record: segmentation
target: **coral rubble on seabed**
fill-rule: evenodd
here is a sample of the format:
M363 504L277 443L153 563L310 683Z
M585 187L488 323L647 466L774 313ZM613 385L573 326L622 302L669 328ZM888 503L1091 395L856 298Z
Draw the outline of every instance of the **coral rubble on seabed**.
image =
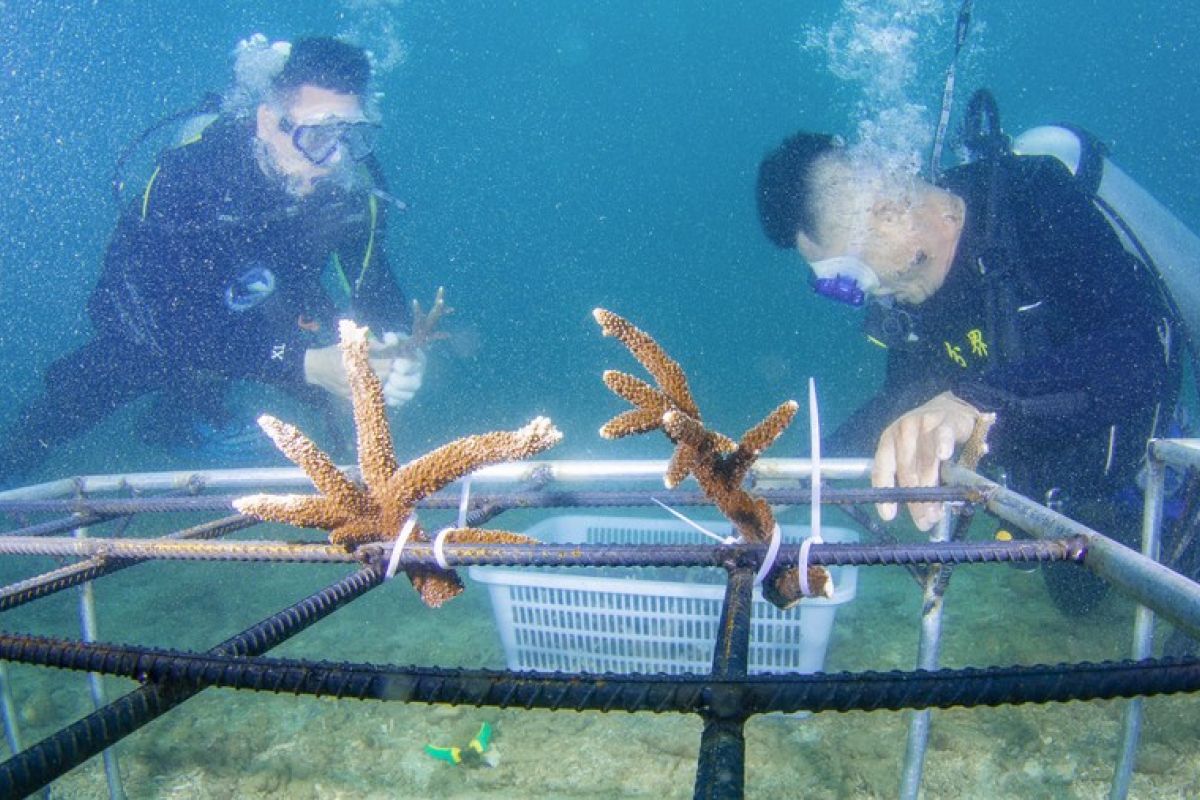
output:
M395 539L408 520L414 519L416 502L484 465L530 457L556 444L562 435L547 418L537 418L519 430L494 432L457 439L401 466L397 464L381 386L368 361L367 329L343 320L340 329L343 357L352 393L360 471L366 487L360 487L339 471L330 458L298 429L266 415L258 421L280 450L309 476L321 495L251 495L234 501L236 510L265 520L329 530L331 542L352 548L366 542ZM454 571L437 569L410 569L407 574L428 606L437 607L462 592L463 584ZM527 542L533 540L515 533L463 528L448 532L447 542ZM428 541L417 523L410 536L413 541Z

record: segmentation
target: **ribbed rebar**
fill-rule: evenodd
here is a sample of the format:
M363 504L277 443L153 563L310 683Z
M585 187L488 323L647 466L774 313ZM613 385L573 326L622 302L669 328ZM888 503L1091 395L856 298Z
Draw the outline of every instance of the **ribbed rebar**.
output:
M17 536L47 536L88 526L96 525L110 520L119 516L118 514L100 514L87 511L73 513L69 516L30 525L10 531L6 531L4 535Z
M101 555L94 555L80 562L62 567L0 588L0 613L7 610L138 563L144 563L145 559L124 559ZM162 538L184 540L202 540L216 538L259 524L258 520L240 515L234 515L177 531Z
M143 670L116 672L89 670L109 674L123 674L143 682L143 686L39 742L0 764L0 797L22 797L55 779L202 690L207 685L199 682L161 684ZM209 651L207 656L235 661L261 653L299 632L380 583L383 575L377 568L364 568L266 619ZM58 647L44 644L35 647L44 655L54 652ZM0 660L20 660L1 654ZM97 647L77 642L80 647ZM130 662L118 656L114 661Z
M704 723L701 739L693 797L697 800L731 800L743 797L745 765L745 716L738 697L727 694L714 694L709 698L708 707L701 713ZM715 680L735 682L745 678L748 673L753 595L756 574L754 568L736 567L730 569L714 647L711 674Z
M713 545L585 544L483 544L451 543L444 546L445 561L452 566L575 567L720 567L729 562L758 564L766 551L766 544ZM109 558L226 561L271 561L313 563L344 563L386 561L391 551L391 543L369 544L351 553L337 546L273 541L245 542L186 542L137 539L99 539L0 537L0 554L58 556L104 555ZM889 545L826 543L811 546L810 562L827 566L868 566L948 563L958 564L1074 560L1081 558L1078 543L1071 539L937 543L924 542ZM430 568L438 565L430 543L407 543L399 561L400 568ZM781 545L779 558L784 562L797 560L799 544Z
M91 644L39 636L0 634L0 659L36 665L97 672L172 686L188 692L210 687L341 698L483 706L581 710L702 713L734 697L745 716L770 712L881 710L990 706L1106 699L1200 691L1200 659L1182 659L882 672L878 671L750 676L733 681L697 676L544 673L347 663L193 653L123 645Z

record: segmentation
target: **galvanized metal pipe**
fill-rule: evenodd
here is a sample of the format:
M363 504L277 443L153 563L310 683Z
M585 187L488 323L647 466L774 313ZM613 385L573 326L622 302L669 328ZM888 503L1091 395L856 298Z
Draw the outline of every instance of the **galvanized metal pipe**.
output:
M93 583L89 580L79 585L79 616L82 642L92 643L97 640L97 624ZM126 796L121 779L116 751L112 746L103 750L102 755L107 787L110 800L124 800ZM97 710L105 706L107 702L103 684L103 678L99 673L89 672L87 678L93 708ZM75 538L88 539L88 528L80 527L75 532Z
M1149 450L1154 457L1168 464L1200 470L1200 439L1160 439L1151 441Z
M105 493L126 489L138 491L156 491L185 488L198 485L210 490L236 489L253 490L311 487L311 481L303 471L294 467L277 467L133 473L83 476L0 492L0 500L34 499L70 495L78 491L87 494ZM481 483L522 483L537 478L562 483L608 481L661 481L667 467L667 460L543 460L508 463L485 467L473 473L472 480ZM764 458L757 461L751 471L751 479L756 481L808 479L811 475L811 463L808 459ZM822 459L822 476L828 480L857 480L869 477L870 459ZM348 465L341 468L349 474L357 475L357 466Z
M697 491L656 491L652 490L590 491L553 489L475 495L470 503L474 508L492 506L533 508L649 506L660 498L668 499L671 505L712 506L712 501L704 493ZM113 516L147 513L230 511L236 495L207 495L198 497L111 498L0 501L0 513L65 513ZM974 502L980 499L971 491L954 487L885 488L849 487L824 489L823 503L844 505L887 502ZM14 536L44 535L70 529L80 524L92 524L93 520L73 517L6 532ZM768 503L792 505L809 503L809 491L805 489L766 489L758 492ZM461 496L458 491L444 491L424 498L417 506L421 509L457 509ZM57 530L42 529L57 525Z
M943 479L952 484L980 490L986 497L986 506L990 512L1036 536L1053 538L1076 537L1080 544L1079 548L1083 566L1107 580L1130 597L1153 610L1192 637L1200 640L1200 585L1089 528L961 467L946 464L942 471Z
M12 700L11 687L6 662L0 660L0 720L2 720L5 740L11 753L15 754L22 749L14 704Z
M1164 463L1152 453L1146 462L1143 515L1142 554L1156 561L1160 560L1162 516L1166 468ZM1128 795L1135 766L1143 713L1143 699L1134 698L1128 701L1124 713L1122 742L1109 794L1110 800L1124 800ZM1148 658L1152 655L1154 621L1153 611L1139 604L1136 610L1132 650L1132 657L1137 660Z
M942 580L942 571L948 567L941 565L932 565L927 571L924 579L923 598L917 668L932 671L938 669L946 581ZM906 800L915 800L919 795L931 723L931 710L925 709L911 712L905 758L902 774L900 797ZM930 538L931 542L948 542L951 537L951 529L954 516L950 508L946 507L943 511L943 515Z

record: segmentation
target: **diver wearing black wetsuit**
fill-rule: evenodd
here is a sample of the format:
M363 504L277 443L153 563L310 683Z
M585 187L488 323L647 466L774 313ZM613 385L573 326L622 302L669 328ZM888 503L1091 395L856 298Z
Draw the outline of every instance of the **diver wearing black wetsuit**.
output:
M155 425L168 429L187 424L188 415L200 415L216 426L224 422L223 393L233 378L276 384L316 400L325 394L305 384L304 351L336 342L336 319L347 315L379 332L408 330L407 305L383 255L385 203L376 200L367 166L356 163L341 179L321 181L308 196L297 197L260 167L252 122L218 119L195 142L164 152L146 189L123 213L108 247L99 281L87 305L96 333L90 342L53 363L45 378L47 391L22 412L0 446L0 482L26 473L43 460L48 450L89 428L128 401L151 392L160 393Z
M883 429L903 413L948 390L980 410L998 412L987 463L1002 467L1012 488L1035 499L1062 504L1064 512L1128 543L1136 542L1137 517L1114 504L1114 496L1132 485L1156 421L1170 418L1179 377L1177 343L1171 338L1172 318L1149 271L1125 251L1116 234L1063 165L1054 158L1005 156L996 161L975 162L947 172L941 185L966 202L964 229L944 285L920 306L873 309L867 333L889 349L885 387L832 435L828 451L846 456L872 452ZM1099 586L1079 590L1084 571L1068 565L1047 575L1054 599L1071 608L1086 608Z

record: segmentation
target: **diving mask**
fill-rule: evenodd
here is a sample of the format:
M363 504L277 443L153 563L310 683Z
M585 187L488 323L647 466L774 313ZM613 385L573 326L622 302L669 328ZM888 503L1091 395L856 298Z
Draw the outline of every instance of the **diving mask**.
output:
M872 268L856 256L846 255L812 262L810 266L814 274L813 288L816 293L825 297L857 307L863 305L867 296L875 291L881 285L878 276Z
M341 147L353 161L363 160L372 152L379 124L366 120L350 120L332 119L310 124L298 124L285 117L280 120L280 130L291 136L292 144L308 161L317 166L324 166Z

